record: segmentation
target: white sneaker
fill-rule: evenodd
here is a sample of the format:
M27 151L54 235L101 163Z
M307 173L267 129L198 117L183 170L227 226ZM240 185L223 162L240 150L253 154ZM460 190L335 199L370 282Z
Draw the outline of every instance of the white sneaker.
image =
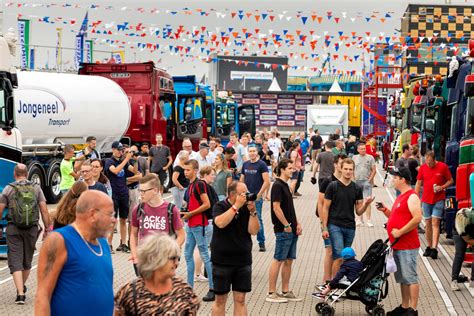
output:
M279 297L287 299L289 301L295 302L299 302L303 300L304 299L296 296L295 296L293 292L292 291L288 291L286 294L282 293L277 293L277 294Z
M367 224L368 227L374 227L374 224L370 221L368 221Z
M458 285L458 282L456 280L452 280L454 281L451 281L451 290L454 291L459 291L460 289Z
M356 221L356 226L362 226L363 224L363 222L361 221Z
M199 275L195 275L194 280L194 282L208 282L208 280L204 275L198 274Z
M265 299L266 302L277 303L287 303L288 301L288 299L281 297L275 293L271 293L273 294L268 294Z

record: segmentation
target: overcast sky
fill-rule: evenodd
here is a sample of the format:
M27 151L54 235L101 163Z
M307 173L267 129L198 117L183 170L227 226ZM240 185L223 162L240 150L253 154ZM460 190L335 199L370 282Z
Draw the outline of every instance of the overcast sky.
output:
M296 54L288 63L292 66L308 67L307 69L289 70L289 75L315 75L311 67L321 67L322 59L314 60L328 53L340 55L338 61L331 60L332 66L338 69L361 71L363 50L353 45L345 47L352 40L340 41L338 32L344 32L343 36L352 36L351 32L356 32L367 41L365 32L371 32L369 42L379 42L378 36L398 36L396 29L400 29L400 21L408 3L445 4L444 0L419 1L397 0L269 0L232 0L218 1L214 0L132 1L105 1L101 0L91 1L9 1L3 1L3 30L13 27L17 29L17 18L20 13L24 19L31 19L31 34L30 43L36 47L36 67L55 67L56 59L57 27L63 28L63 59L64 67L72 66L74 41L86 12L89 11L89 24L101 20L98 30L110 30L113 35L91 34L89 29L88 39L95 40L95 59L103 60L109 57L112 50L125 50L125 58L127 62L153 60L174 75L195 74L199 77L208 70L208 65L200 60L208 55L206 51L211 46L195 45L188 36L183 36L178 40L164 39L149 35L153 29L161 30L168 25L175 32L181 24L185 31L206 27L205 31L219 34L224 31L229 33L229 27L240 32L244 27L257 37L255 41L260 42L255 29L267 37L272 33L283 35L285 29L290 34L294 34L298 31L308 36L306 45L302 47L297 44L277 49L270 44L266 51L271 54L276 51L283 55ZM129 37L117 31L117 25L126 22L133 26L142 23L148 36L143 37ZM169 45L176 46L191 47L187 57L182 57L170 51ZM141 48L136 48L137 43L149 43L160 44L160 49L154 52ZM231 18L231 13L239 10L252 13L251 18ZM39 3L58 4L74 4L70 7L55 6L48 8L34 5ZM264 48L248 45L249 53L262 54ZM264 21L261 16L271 9L276 17L273 22L267 17ZM473 5L473 0L452 0L452 4ZM324 35L334 36L328 49L324 47ZM222 49L242 51L242 47L222 45L217 48ZM324 17L320 23L311 19L312 13ZM58 18L68 21L76 19L75 25L59 23ZM118 45L106 43L105 40L118 40L126 43ZM309 17L305 26L297 14ZM200 9L211 14L202 17L195 9ZM388 12L393 12L383 23L379 20ZM313 51L309 44L310 40L318 40ZM87 9L88 4L101 5L98 9ZM183 8L188 8L194 14L188 15L183 14ZM44 23L37 20L45 18L56 23ZM337 53L333 45L338 41L341 47ZM376 17L367 22L365 17L370 17L375 12ZM301 58L301 52L310 58L306 60ZM333 18L327 19L328 12L332 12ZM260 21L256 21L254 14L260 15ZM110 4L114 9L104 10ZM335 23L335 17L340 18L339 23ZM348 56L348 61L343 60L344 55ZM143 14L136 8L143 8ZM151 12L155 7L159 12ZM360 56L356 62L353 57ZM175 15L168 12L179 12ZM206 48L203 53L201 47Z

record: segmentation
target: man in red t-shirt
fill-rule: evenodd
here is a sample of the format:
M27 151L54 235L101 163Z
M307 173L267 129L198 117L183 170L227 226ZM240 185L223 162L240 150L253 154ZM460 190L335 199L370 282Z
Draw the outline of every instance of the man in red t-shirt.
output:
M423 184L422 205L423 215L426 225L426 229L425 233L428 245L423 256L437 259L438 255L437 246L439 241L440 229L440 222L443 215L445 195L445 189L454 183L448 167L445 163L436 161L435 155L434 151L428 151L425 156L425 163L419 168L415 190L418 195Z
M214 301L215 298L212 275L212 265L210 259L208 248L209 243L205 235L205 227L209 225L208 219L204 213L204 211L208 210L211 206L210 200L206 190L206 185L204 181L197 179L197 175L199 168L199 164L197 160L191 159L184 164L184 170L186 178L190 181L186 194L188 198L187 212L182 212L183 220L187 221L185 251L184 250L187 269L187 282L192 288L194 284L194 275L195 267L193 255L195 247L197 246L208 276L209 286L209 291L203 299L205 301Z
M393 176L392 182L394 186L400 193L395 201L391 210L382 203L377 202L377 209L382 212L388 217L387 230L393 251L393 255L397 268L395 275L395 279L401 286L402 304L386 314L389 315L418 315L416 308L419 296L419 288L417 272L417 257L420 245L417 228L422 218L421 206L419 198L415 191L410 187L411 174L408 168L404 167L399 169L395 168L390 172Z

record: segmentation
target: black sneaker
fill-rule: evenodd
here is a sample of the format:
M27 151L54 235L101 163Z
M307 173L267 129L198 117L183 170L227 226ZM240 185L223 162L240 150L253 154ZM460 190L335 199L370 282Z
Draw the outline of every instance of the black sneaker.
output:
M215 299L215 295L213 290L209 290L207 294L203 297L203 301L208 302L214 301Z
M130 253L130 249L127 245L123 244L122 247L122 251L125 253Z
M23 305L25 304L26 296L24 295L17 295L15 302L15 304L19 305Z
M405 314L403 315L408 316L418 316L418 311L413 309L414 308L409 307L411 308L406 309Z
M120 252L123 251L123 246L125 245L121 244L116 248L116 251Z
M432 248L429 247L428 246L423 254L424 257L430 257L431 255Z
M266 250L265 244L260 244L259 247L259 251L261 252L265 252Z
M433 259L437 259L438 257L438 253L437 249L431 249L431 252L429 256Z
M386 313L388 314L385 315L390 316L405 315L405 313L409 310L404 308L400 305L393 310Z

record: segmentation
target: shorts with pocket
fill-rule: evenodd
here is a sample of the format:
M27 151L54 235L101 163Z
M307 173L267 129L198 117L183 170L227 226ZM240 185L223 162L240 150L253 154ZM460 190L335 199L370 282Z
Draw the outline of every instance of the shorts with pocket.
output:
M39 229L37 225L26 229L21 229L11 223L6 226L6 238L8 249L7 257L10 273L26 270L30 271L36 244L38 237Z
M397 283L406 285L413 284L418 284L417 265L418 248L415 249L405 250L394 250L393 254L397 268L397 270L395 273L395 278Z
M252 282L252 265L243 265L235 266L221 265L213 263L212 266L212 276L214 284L214 290L215 294L219 295L223 295L229 293L230 291L246 293L251 292Z
M440 201L439 201L434 204L422 203L423 214L423 218L426 219L430 219L433 217L440 219L443 218L444 204L444 200Z
M129 214L129 197L127 196L123 196L119 197L113 197L114 211L115 211L114 216L115 218L119 217L121 219L127 219Z
M297 246L298 236L292 232L288 233L289 232L275 232L276 238L274 258L279 261L283 261L289 259L296 259L296 250Z

